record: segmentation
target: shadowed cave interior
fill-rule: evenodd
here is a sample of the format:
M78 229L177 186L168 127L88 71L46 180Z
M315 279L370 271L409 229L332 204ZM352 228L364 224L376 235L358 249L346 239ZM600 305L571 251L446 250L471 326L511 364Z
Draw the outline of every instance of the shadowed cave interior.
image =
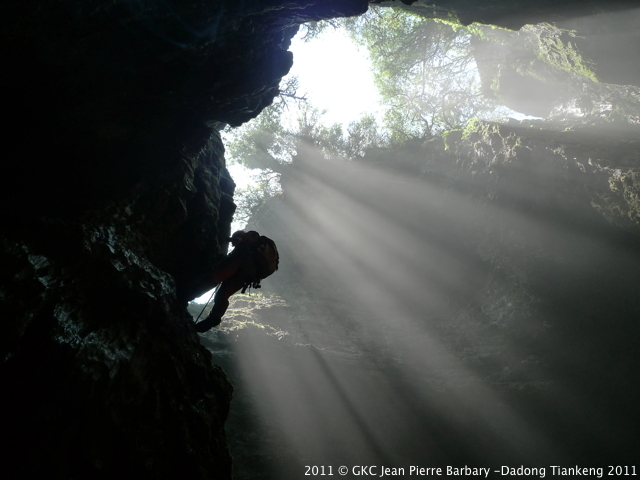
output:
M368 465L408 470L410 466L490 468L494 479L502 467L574 467L635 466L638 448L638 342L640 311L640 94L637 28L640 12L631 2L462 2L380 2L419 15L434 15L476 26L471 41L485 96L536 119L471 120L466 126L388 147L369 149L353 160L326 156L310 139L298 138L295 155L279 170L282 192L257 209L247 226L277 241L281 268L250 295L236 295L220 327L198 336L190 324L204 306L190 302L210 288L208 276L225 254L234 210L234 183L226 168L220 129L248 122L272 102L292 62L288 46L300 23L364 13L368 2L157 2L33 2L8 7L3 22L4 91L17 101L7 103L1 197L0 349L2 478L300 478L308 466Z

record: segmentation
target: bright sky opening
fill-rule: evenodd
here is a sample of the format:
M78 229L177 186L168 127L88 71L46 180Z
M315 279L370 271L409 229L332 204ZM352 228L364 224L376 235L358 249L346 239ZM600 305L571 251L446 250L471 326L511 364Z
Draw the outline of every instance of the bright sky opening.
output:
M327 124L340 123L346 127L350 122L358 119L364 114L377 112L379 108L379 95L373 79L370 60L364 47L359 49L342 29L329 28L317 39L307 43L303 42L300 35L294 38L291 47L295 59L290 74L298 76L302 92L306 93L310 103L320 109L327 109L325 120Z
M328 28L317 38L309 42L302 41L303 31L293 39L290 49L294 56L294 63L289 75L298 76L300 88L299 94L305 94L310 103L321 110L327 110L324 119L327 124L340 123L346 129L349 123L358 119L366 113L380 114L381 109L379 95L373 79L370 60L364 47L359 49L343 30ZM253 183L252 172L240 165L229 165L228 168L239 190Z

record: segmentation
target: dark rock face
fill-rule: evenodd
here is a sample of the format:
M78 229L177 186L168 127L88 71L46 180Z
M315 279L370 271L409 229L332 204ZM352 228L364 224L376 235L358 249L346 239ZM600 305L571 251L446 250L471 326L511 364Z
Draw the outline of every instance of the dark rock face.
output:
M190 328L185 302L208 289L207 274L225 252L232 214L234 185L225 168L222 145L217 130L223 123L238 125L257 115L278 94L278 84L293 62L287 44L302 21L362 13L368 5L364 0L299 2L263 1L177 2L34 0L6 5L1 19L5 126L0 190L1 240L0 305L0 379L4 393L0 429L3 456L1 478L230 478L231 463L223 428L233 390ZM491 2L480 10L460 2L452 6L466 19L480 21L499 4ZM557 15L556 1L538 7Z
M180 295L190 295L185 268L196 261L188 247L214 245L217 232L224 230L224 205L231 214L231 199L220 199L219 174L214 166L220 157L202 154L183 161L178 184L146 188L140 184L129 199L113 202L102 209L88 210L75 219L46 217L40 224L41 239L18 240L8 235L3 238L3 291L2 382L6 386L3 409L3 451L8 454L2 465L19 478L53 476L57 478L115 477L176 478L183 474L193 478L230 477L231 465L224 438L223 427L233 389L219 369L211 368L211 357L191 331ZM201 226L202 213L214 218ZM194 183L201 183L196 194Z

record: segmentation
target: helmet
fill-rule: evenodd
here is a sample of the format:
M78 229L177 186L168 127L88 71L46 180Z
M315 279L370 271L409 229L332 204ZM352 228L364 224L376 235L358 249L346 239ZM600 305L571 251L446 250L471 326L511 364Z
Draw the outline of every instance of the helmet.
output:
M232 234L232 236L227 240L230 242L235 246L242 242L243 236L244 238L245 232L243 231L237 231Z

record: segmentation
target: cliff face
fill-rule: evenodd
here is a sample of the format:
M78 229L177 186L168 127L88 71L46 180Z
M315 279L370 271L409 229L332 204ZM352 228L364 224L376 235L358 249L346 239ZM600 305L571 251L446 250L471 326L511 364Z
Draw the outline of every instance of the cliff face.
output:
M640 17L638 8L615 12L602 13L561 20L552 25L548 23L526 26L517 31L510 31L483 26L474 26L472 43L486 96L495 98L501 103L517 111L531 115L545 117L551 114L560 114L569 112L587 114L612 111L624 114L637 114L638 101L637 92L639 73L637 63L628 59L638 58L639 35L636 26ZM625 90L621 85L631 86Z
M2 175L0 179L1 242L0 303L0 379L4 393L0 424L3 458L0 466L2 478L230 478L231 464L223 428L233 390L222 371L211 366L212 357L190 328L185 302L210 288L206 276L224 253L234 207L232 198L234 185L225 168L222 145L217 130L223 124L237 125L257 115L276 96L280 79L293 62L286 46L301 21L362 13L368 5L363 1L270 2L258 1L236 2L46 1L32 0L5 6L1 22L3 70L2 87L6 93ZM483 21L474 6L464 18ZM465 2L442 4L465 13ZM553 17L559 14L554 2L545 3ZM500 5L488 2L484 13Z
M232 204L228 193L233 184L227 179L227 198L220 198L224 176L215 171L223 166L213 150L184 160L173 184L151 187L139 185L129 198L113 201L103 208L89 209L76 218L54 217L32 218L30 227L42 237L17 239L12 231L3 238L3 357L2 380L5 387L2 422L5 475L9 478L39 477L73 478L127 476L174 478L185 474L201 479L213 473L223 478L230 475L230 458L225 444L223 427L233 389L220 369L210 368L211 357L190 330L178 287L180 280L186 291L185 267L196 259L187 247L215 245L216 233L225 228L215 220L229 222ZM172 247L185 254L171 256ZM203 213L211 219L202 225Z

